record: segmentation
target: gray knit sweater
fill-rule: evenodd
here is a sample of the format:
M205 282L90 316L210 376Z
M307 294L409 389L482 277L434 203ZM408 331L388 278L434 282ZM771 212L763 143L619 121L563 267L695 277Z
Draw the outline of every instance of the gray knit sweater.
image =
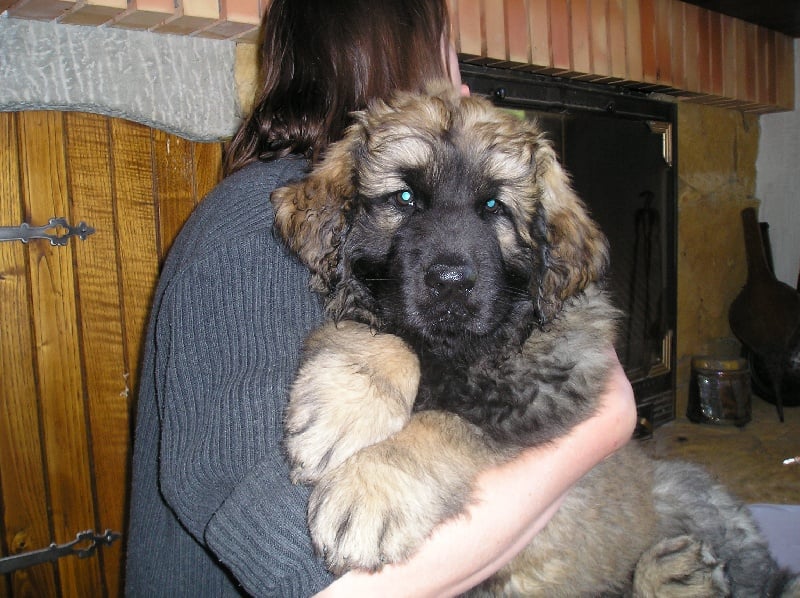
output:
M304 336L322 317L318 298L307 291L307 271L287 253L273 234L269 193L284 182L302 175L306 161L289 157L270 163L256 163L224 180L197 208L172 246L156 291L141 371L134 445L130 522L127 538L126 594L134 597L223 596L247 593L258 596L308 596L333 581L312 552L306 524L307 489L291 485L281 445L283 409Z

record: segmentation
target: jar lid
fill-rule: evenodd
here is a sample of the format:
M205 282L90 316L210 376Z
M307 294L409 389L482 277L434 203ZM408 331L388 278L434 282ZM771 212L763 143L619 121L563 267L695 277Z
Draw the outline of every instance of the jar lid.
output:
M740 371L748 369L748 362L746 359L736 358L723 359L710 356L694 356L691 362L693 368L698 369L721 371Z

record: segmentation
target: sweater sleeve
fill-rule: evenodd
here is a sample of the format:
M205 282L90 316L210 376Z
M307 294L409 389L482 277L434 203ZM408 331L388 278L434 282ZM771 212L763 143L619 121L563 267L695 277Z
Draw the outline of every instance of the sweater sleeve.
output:
M212 517L206 529L205 541L248 592L256 596L307 596L320 590L333 580L318 561L311 558L313 551L307 534L299 533L306 528L305 511L296 507L307 503L306 488L292 485L288 477L288 471L282 461L265 459L245 478ZM265 488L264 479L271 481ZM279 476L275 475L276 470L284 473Z
M206 545L249 593L260 596L307 596L333 581L313 552L306 525L307 489L291 485L282 449L282 419L289 383L293 377L303 337L320 318L320 307L306 287L307 274L284 250L267 230L220 242L219 246L178 273L165 290L155 323L157 387L161 424L159 476L162 494L185 528L200 542Z

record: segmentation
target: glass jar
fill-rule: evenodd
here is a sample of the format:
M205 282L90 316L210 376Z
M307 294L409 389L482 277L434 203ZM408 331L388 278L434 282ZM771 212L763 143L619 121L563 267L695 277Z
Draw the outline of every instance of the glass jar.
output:
M687 418L691 421L699 423L728 424L743 426L751 420L751 397L750 372L747 361L743 359L719 359L707 356L695 356L691 363L691 377L687 410Z

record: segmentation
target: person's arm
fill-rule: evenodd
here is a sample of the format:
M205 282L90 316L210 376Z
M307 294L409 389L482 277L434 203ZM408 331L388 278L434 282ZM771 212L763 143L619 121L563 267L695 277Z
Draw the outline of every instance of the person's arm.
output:
M636 412L632 389L620 365L612 373L598 413L550 445L527 450L514 460L502 466L488 470L479 477L475 502L464 515L440 525L413 558L405 563L387 566L375 574L359 571L348 572L319 594L320 598L338 596L451 596L459 594L483 581L511 560L547 523L556 512L563 496L584 474L631 439L636 422Z
M160 483L162 494L185 528L232 572L240 584L252 595L304 596L320 589L332 580L314 554L306 527L307 488L291 484L280 441L284 398L295 366L306 321L305 309L292 307L277 310L268 298L269 292L283 299L281 288L289 282L269 279L277 269L251 260L236 265L232 256L223 269L216 261L205 268L194 267L168 290L162 309L163 325L158 325L158 351L164 353L164 379L159 389L161 414ZM260 251L264 244L254 242L245 251ZM243 242L237 245L237 253L246 246Z
M158 407L160 412L159 481L161 495L189 533L217 557L250 594L262 596L308 596L333 580L313 551L306 524L307 488L291 484L282 446L283 410L304 336L322 319L320 302L306 290L307 271L287 255L270 231L271 214L266 211L269 180L279 165L252 166L230 177L206 200L174 246L168 270L170 274L156 317L155 336ZM203 594L204 588L192 588L189 593Z

